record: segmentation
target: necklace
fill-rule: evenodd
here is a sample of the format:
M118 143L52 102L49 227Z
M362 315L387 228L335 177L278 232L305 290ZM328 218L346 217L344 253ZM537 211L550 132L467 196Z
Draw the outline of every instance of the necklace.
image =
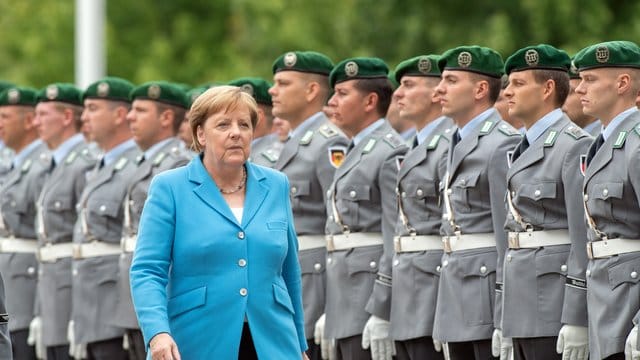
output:
M239 184L234 188L229 190L225 190L221 188L220 187L220 192L223 194L232 194L237 192L245 187L246 181L246 169L247 168L243 167L243 175L241 180Z

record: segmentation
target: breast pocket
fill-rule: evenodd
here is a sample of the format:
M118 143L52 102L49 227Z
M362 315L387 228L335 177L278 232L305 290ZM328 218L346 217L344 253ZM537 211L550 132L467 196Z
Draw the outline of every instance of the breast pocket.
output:
M455 210L461 212L471 212L473 193L478 184L480 173L475 173L473 174L462 174L457 177L454 182L450 186L452 203L453 201Z
M91 234L101 241L115 242L119 242L120 240L122 229L122 222L123 206L122 202L114 199L104 198L96 198L89 201L87 205L88 211L87 221Z
M341 188L340 188L336 195L340 214L343 224L348 225L357 225L359 222L359 218L358 214L360 206L367 206L362 202L367 202L371 199L370 188L368 185L360 184L346 184Z
M425 211L426 204L427 202L436 203L438 194L437 185L432 179L424 179L424 181L418 182L408 182L402 184L402 191L403 201L406 205L408 201L406 208L419 210L419 218L426 218L433 213Z
M558 220L553 208L557 203L556 199L558 186L556 182L538 182L534 184L522 184L517 191L515 202L520 203L527 208L526 216L530 219L524 219L534 224L549 224Z
M623 200L624 190L624 184L620 182L595 183L589 190L588 194L590 199L589 210L594 214L600 215L607 218L612 218L616 220L626 222L628 218L627 206Z

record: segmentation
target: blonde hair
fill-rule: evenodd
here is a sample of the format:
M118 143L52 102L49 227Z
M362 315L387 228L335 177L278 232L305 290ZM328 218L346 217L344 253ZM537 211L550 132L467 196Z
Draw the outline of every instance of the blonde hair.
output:
M203 126L208 118L213 114L222 113L226 113L243 107L249 109L252 127L254 130L258 120L258 107L256 102L253 97L239 87L233 86L217 86L209 89L200 95L193 103L189 111L188 118L193 137L193 142L192 147L197 151L201 151L202 147L197 139L197 131L198 127Z

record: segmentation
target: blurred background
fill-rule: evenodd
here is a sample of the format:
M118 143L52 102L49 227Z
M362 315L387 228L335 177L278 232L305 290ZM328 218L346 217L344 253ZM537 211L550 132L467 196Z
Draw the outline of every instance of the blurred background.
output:
M440 53L454 46L476 44L495 48L505 58L518 48L544 42L564 49L571 55L587 45L608 40L640 41L640 0L443 0L438 2L429 0L129 0L0 0L0 79L36 87L59 81L72 82L83 86L74 68L76 62L74 52L77 34L76 19L78 4L96 2L104 11L104 36L93 45L104 48L104 74L124 77L136 83L160 79L195 85L213 82L224 82L240 76L260 76L271 79L271 65L276 57L289 50L317 50L330 56L336 62L352 56L379 56L393 68L401 60L421 54Z

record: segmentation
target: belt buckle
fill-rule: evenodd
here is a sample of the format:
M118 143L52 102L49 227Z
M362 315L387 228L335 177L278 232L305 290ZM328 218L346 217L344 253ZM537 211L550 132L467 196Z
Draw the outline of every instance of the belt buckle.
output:
M443 242L443 248L446 253L451 253L452 251L451 249L450 236L444 236L442 240Z
M401 240L400 236L395 236L394 239L394 250L397 252L401 252Z
M73 244L72 251L72 255L74 259L82 259L82 245L80 244Z
M587 254L589 259L594 259L593 255L593 251L592 246L593 242L587 242L586 246Z
M508 237L509 248L514 249L518 249L520 248L519 239L519 233L517 232L509 232Z
M326 238L326 243L327 250L328 252L332 252L335 251L335 247L333 239L333 235L327 235Z

